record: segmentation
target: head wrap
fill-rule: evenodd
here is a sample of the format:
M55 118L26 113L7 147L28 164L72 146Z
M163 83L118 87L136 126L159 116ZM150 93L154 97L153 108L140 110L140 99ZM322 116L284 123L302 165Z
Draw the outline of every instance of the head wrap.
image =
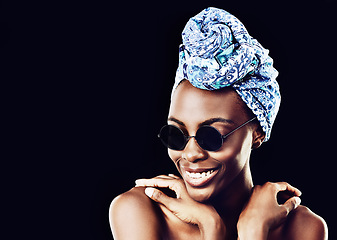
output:
M189 81L193 86L201 89L212 90L220 89L226 87L232 87L256 116L266 136L264 142L269 139L272 126L276 117L279 107L281 98L278 84L276 80L278 73L274 67L272 58L268 55L269 51L263 47L258 41L250 36L244 26L236 17L225 11L211 7L204 10L188 21L182 33L182 38L183 42L179 48L179 62L172 94L181 81L185 79Z

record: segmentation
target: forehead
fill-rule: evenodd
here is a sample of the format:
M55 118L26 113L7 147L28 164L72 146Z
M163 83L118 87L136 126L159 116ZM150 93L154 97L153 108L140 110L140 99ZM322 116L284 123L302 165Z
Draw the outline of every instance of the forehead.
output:
M198 124L208 119L220 117L231 120L235 123L240 123L246 120L243 106L244 104L240 98L234 90L230 88L225 88L218 91L211 91L199 89L191 85L188 81L184 81L178 86L173 95L170 107L169 116L178 119L186 124Z

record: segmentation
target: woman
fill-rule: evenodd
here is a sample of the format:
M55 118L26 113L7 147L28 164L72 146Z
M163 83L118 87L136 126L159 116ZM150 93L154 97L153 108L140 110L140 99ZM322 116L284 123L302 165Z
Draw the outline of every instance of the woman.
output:
M327 228L324 220L300 204L300 191L286 182L267 183L262 186L254 186L249 164L251 150L260 147L262 143L269 139L272 126L279 108L280 100L279 88L276 80L277 72L273 67L273 62L268 53L256 40L252 38L239 20L224 10L213 8L208 8L189 20L182 34L183 42L179 50L179 64L173 89L168 117L168 124L161 129L159 137L168 149L168 153L183 178L171 174L158 176L151 179L140 179L136 181L136 187L114 199L110 208L110 223L115 240L132 239L201 239L205 240L228 239L252 240L273 239L301 239L312 240L327 239ZM284 198L283 202L278 202L279 197Z

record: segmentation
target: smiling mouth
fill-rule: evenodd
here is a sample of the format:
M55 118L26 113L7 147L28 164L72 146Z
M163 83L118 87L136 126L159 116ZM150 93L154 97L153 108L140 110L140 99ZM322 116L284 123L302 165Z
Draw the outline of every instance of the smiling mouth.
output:
M204 186L210 182L217 174L219 171L219 169L210 169L194 171L189 169L188 170L183 168L182 169L183 177L188 184L194 187L200 187Z

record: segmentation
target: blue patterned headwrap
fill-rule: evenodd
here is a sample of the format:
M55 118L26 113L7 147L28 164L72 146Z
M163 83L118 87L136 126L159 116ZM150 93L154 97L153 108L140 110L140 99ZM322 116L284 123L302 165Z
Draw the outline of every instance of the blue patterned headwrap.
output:
M225 11L211 7L204 10L188 21L182 33L183 44L179 46L179 65L177 70L172 94L181 81L186 79L194 86L201 89L212 90L220 89L226 87L232 87L257 117L263 130L266 135L264 142L269 139L272 126L276 117L280 104L281 99L278 84L276 80L278 73L274 67L272 58L268 55L269 51L263 47L258 41L250 36L244 26L236 17Z

